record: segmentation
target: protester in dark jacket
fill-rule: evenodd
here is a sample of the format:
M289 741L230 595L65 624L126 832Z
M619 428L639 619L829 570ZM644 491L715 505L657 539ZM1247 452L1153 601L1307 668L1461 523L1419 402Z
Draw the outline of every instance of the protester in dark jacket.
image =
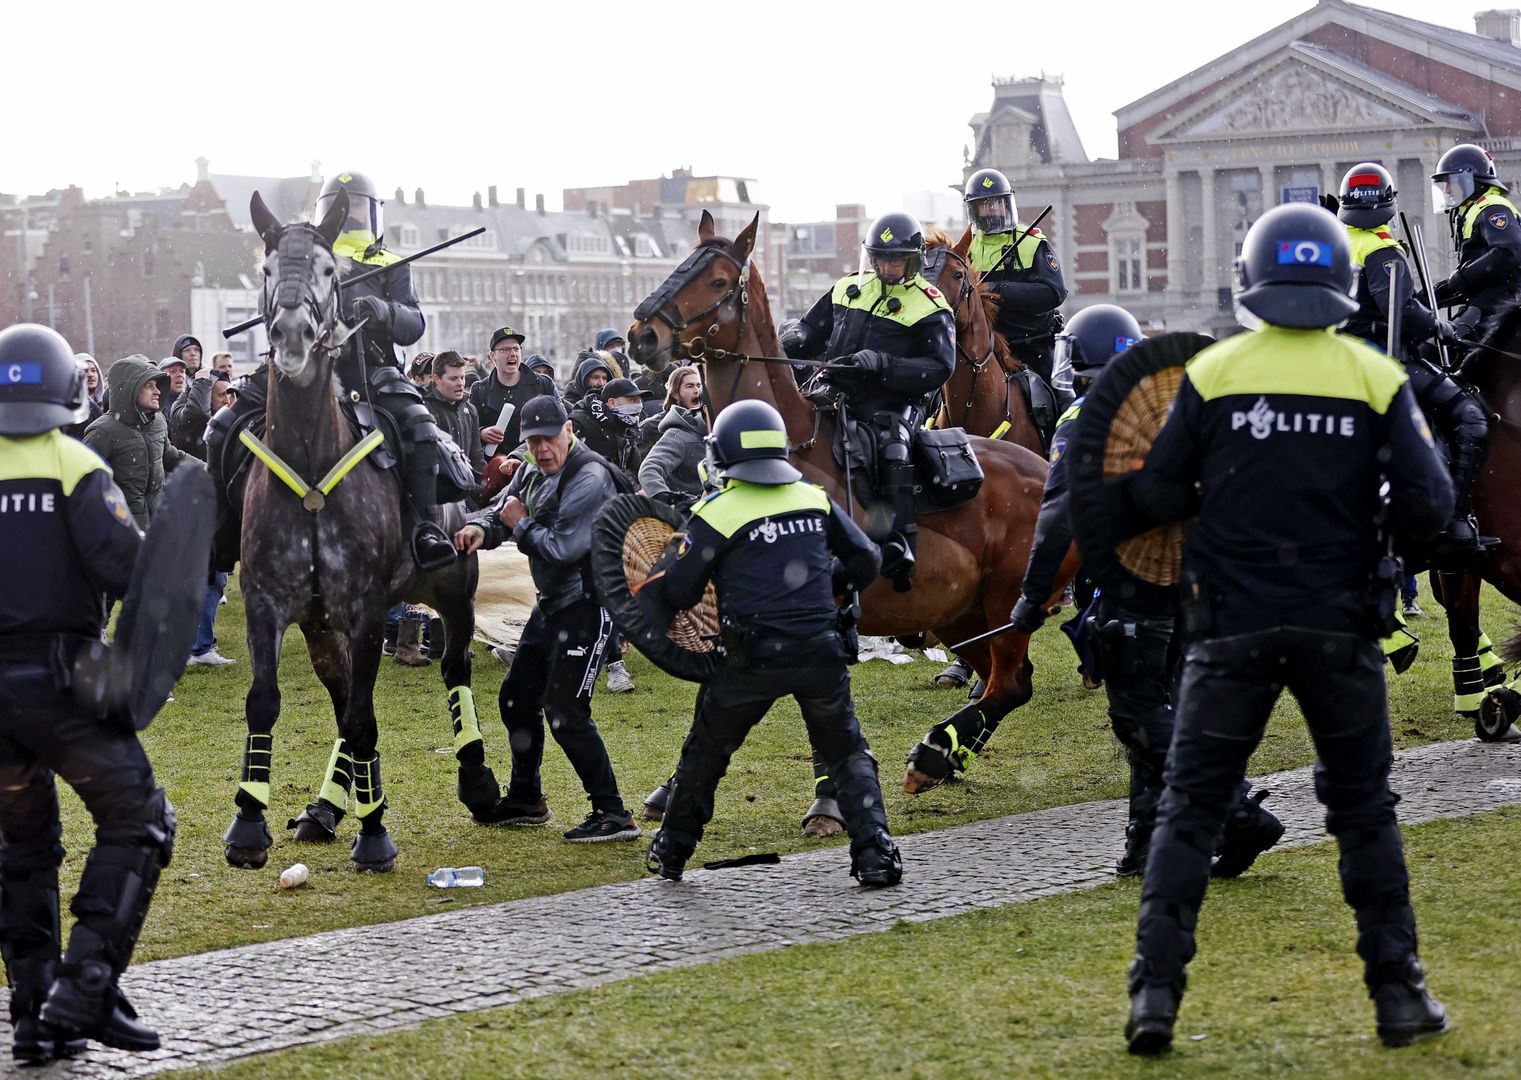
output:
M482 472L486 464L480 434L480 423L475 407L465 394L466 361L455 350L445 350L434 356L431 381L424 393L425 401L440 429L449 435L464 452L477 473Z
M588 351L578 357L573 378L565 390L564 396L568 407L575 407L592 390L598 391L610 381L621 376L621 371L610 354Z
M180 465L188 456L169 442L168 426L160 410L160 400L168 385L169 375L159 372L146 356L134 355L113 363L108 374L109 411L89 426L83 440L112 467L113 477L139 527L146 530L161 497L165 473Z
M206 459L205 431L208 421L221 405L226 403L224 389L220 403L212 402L219 384L226 385L229 380L227 374L210 367L203 367L189 383L185 391L167 408L170 442L183 452L202 460Z
M631 483L638 473L640 456L638 427L642 414L643 395L630 379L618 378L605 384L599 392L589 392L570 415L574 433L583 442L624 473Z
M176 339L171 350L171 356L184 361L188 372L193 375L202 368L203 347L199 340L190 334L183 334Z
M79 440L83 439L86 428L105 412L106 385L99 366L95 359L87 353L76 353L75 358L86 367L86 380L88 416L76 424L69 425L62 429L65 435Z
M702 382L696 367L684 366L671 370L664 414L654 423L657 429L657 440L644 455L639 471L640 485L645 494L655 497L667 497L685 504L700 495L703 487L699 469L705 455L705 439L708 432L706 419L701 411ZM641 433L652 424L647 420L641 424Z
M521 359L524 336L510 327L501 327L492 334L490 345L491 365L481 379L470 390L470 400L476 411L480 427L479 444L484 444L486 458L511 453L519 446L519 416L527 402L540 395L560 396L552 379L525 367Z

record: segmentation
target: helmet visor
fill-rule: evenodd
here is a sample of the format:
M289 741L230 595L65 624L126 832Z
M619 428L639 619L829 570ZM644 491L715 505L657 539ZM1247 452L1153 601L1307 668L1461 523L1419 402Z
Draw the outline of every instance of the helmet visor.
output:
M1073 367L1074 337L1067 333L1059 333L1055 338L1053 354L1053 370L1051 384L1053 389L1068 392L1072 391L1074 372Z
M370 233L373 238L380 238L383 233L383 219L381 207L378 201L369 196L349 191L348 213L340 231L347 232L357 231ZM321 221L337 194L319 196L314 213L314 222Z
M989 198L975 200L968 203L968 212L971 223L976 230L983 233L1004 233L1013 231L1017 220L1014 196L1010 193Z
M1432 178L1432 207L1434 212L1445 212L1456 208L1473 196L1475 189L1475 182L1472 172L1465 170L1460 172L1435 174Z
M912 250L895 250L873 249L863 246L859 266L860 280L864 282L869 271L875 271L885 286L901 285L907 282L920 272L922 265L922 257Z

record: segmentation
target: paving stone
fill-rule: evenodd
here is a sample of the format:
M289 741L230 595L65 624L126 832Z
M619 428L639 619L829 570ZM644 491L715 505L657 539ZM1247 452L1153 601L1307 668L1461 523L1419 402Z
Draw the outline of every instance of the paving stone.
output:
M49 1076L131 1077L215 1064L279 1049L413 1027L429 1018L454 1015L738 955L842 938L1096 886L1113 878L1110 869L1123 850L1124 801L1082 803L903 837L905 883L891 890L863 891L849 878L847 854L837 847L791 856L774 868L690 872L681 884L650 878L569 893L444 912L375 927L353 928L134 966L122 981L135 1006L166 1038L162 1052L137 1056L95 1048L78 1060L56 1065ZM1398 812L1404 824L1461 816L1521 803L1521 744L1486 745L1467 740L1418 748L1396 755L1393 787L1404 797ZM1272 795L1268 805L1287 825L1281 847L1326 840L1308 768L1257 779ZM308 974L330 960L345 969L345 998L331 1006L312 998Z

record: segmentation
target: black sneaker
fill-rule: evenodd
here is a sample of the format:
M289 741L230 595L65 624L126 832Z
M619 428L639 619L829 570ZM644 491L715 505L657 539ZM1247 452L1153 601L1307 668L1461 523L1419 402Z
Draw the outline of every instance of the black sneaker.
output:
M615 841L633 841L641 835L641 831L631 814L615 815L603 810L594 810L582 823L563 834L564 841L578 843L593 843Z
M516 825L533 826L545 824L551 819L552 813L545 798L541 796L536 802L517 802L509 800L505 796L489 811L472 813L478 823L494 825Z

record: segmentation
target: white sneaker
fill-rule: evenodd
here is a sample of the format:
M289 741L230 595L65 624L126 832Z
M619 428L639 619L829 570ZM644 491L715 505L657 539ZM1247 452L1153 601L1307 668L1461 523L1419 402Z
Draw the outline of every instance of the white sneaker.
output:
M607 688L610 693L620 693L631 692L635 690L635 685L623 661L609 663L607 673Z
M213 648L204 653L190 656L188 663L193 665L222 666L236 664L234 660L221 655Z

